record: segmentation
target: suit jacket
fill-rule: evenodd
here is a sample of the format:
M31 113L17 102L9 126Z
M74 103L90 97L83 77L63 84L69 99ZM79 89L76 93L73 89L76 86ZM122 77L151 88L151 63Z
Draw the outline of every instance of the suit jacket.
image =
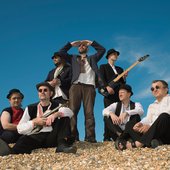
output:
M62 71L58 76L57 78L60 79L61 83L60 89L61 87L61 89L64 93L65 94L66 94L68 98L69 96L69 91L71 84L72 74L71 70L71 66L67 64L65 64ZM53 69L49 72L45 81L50 81L54 79L54 75L56 68Z
M80 74L80 65L78 61L80 56L78 55L71 55L67 53L69 49L73 46L69 43L71 42L69 42L59 51L64 54L63 56L67 62L71 64L72 66L72 81L71 81L72 83L77 80ZM92 41L94 42L90 45L93 47L94 47L97 52L97 53L94 54L87 57L87 61L88 61L91 67L95 73L97 77L101 76L99 74L99 70L97 64L97 62L101 59L105 52L105 48L103 47L95 41Z
M115 73L110 65L111 64L106 63L108 64L104 64L100 66L100 73L105 87L108 86L109 83L115 78L116 78L116 74ZM120 88L115 88L114 91L115 91L114 95L109 95L109 97L108 98L114 101L119 101L118 93L119 89ZM123 69L120 67L119 66L115 66L115 68L119 75L120 74L123 72ZM126 83L124 79L122 77L118 82L122 84L125 84Z

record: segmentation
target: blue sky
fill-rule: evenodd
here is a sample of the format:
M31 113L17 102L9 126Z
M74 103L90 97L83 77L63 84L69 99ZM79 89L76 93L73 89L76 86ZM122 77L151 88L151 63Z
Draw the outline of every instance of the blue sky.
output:
M147 60L141 63L130 71L126 82L133 87L134 94L131 100L141 102L146 113L148 105L154 100L150 91L150 85L153 79L163 79L170 83L170 50L169 46L170 42L170 1L164 0L104 0L106 1L90 0L83 1L77 0L31 0L27 1L21 0L0 0L0 19L1 23L0 30L0 75L1 79L0 84L0 111L9 105L6 95L11 88L18 88L24 93L25 97L23 103L23 107L38 100L35 85L45 79L49 70L54 67L51 57L55 51L58 51L66 42L70 41L87 39L91 40L95 40L101 44L107 49L114 48L120 52L120 56L116 64L126 69L140 57L148 53L150 56ZM100 141L103 139L103 119L102 115L103 103L103 97L97 93L95 107L96 131L97 140ZM82 109L79 114L78 126L80 133L80 137L83 141L84 135L84 118ZM105 54L98 65L106 63ZM73 48L69 53L76 53L78 50ZM89 53L95 52L91 47Z

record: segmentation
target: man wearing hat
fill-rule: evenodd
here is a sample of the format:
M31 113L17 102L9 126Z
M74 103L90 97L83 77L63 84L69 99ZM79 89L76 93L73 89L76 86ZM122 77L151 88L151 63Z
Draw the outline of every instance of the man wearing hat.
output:
M50 100L51 98L54 94L54 89L50 84L46 82L43 82L36 85L36 87L38 92L39 100L41 100L37 103L32 104L27 106L22 117L22 118L17 126L18 133L23 135L16 141L16 144L11 148L9 148L3 140L0 140L0 155L2 156L10 154L22 154L27 153L27 154L31 153L31 151L38 148L53 147L57 146L56 152L75 153L77 149L73 147L68 144L67 140L70 134L70 118L71 118L73 114L71 110L67 107L62 106L55 112L47 117L43 117L44 113L49 112L59 106L60 105L55 102ZM35 133L32 133L34 128L38 126L38 127L41 127L39 131ZM4 148L6 149L1 149Z
M22 106L21 104L24 97L24 95L19 91L21 90L15 89L11 89L7 95L7 99L9 100L10 106L10 107L3 109L2 114L1 112L0 123L0 138L4 140L5 142L10 143L15 143L18 139L20 136L17 131L17 126L22 116L24 111L21 107Z
M117 140L116 144L116 148L120 150L129 149L131 149L135 147L140 147L138 148L145 147L150 147L155 148L159 146L160 145L170 144L170 135L169 131L170 127L170 99L168 83L164 80L153 80L151 84L151 92L155 100L154 102L150 104L147 111L147 115L139 122L135 124L127 125L125 132L126 132L124 136L124 134ZM131 138L131 141L128 140L128 138Z
M109 94L108 96L104 96L104 105L105 109L107 107L114 102L118 102L119 100L118 92L119 90L119 86L111 86L109 83L120 74L124 71L123 70L121 67L117 66L115 66L115 62L116 62L120 54L120 52L115 50L116 49L109 49L107 52L106 58L108 61L108 63L106 64L102 64L100 67L100 71L104 84L104 85L106 89ZM111 139L110 132L107 127L105 121L104 122L104 141L110 141ZM118 84L118 85L127 83L126 82L126 75L117 82Z
M115 102L110 105L103 110L103 114L106 124L107 127L111 133L110 134L112 139L115 140L123 133L127 124L134 124L140 121L140 117L144 112L143 108L141 104L137 102L132 102L130 99L133 94L131 86L123 84L123 85L120 86L119 91L119 98L120 102Z
M54 64L56 67L49 72L45 81L46 82L48 82L53 88L54 86L55 91L55 95L53 96L53 100L57 100L58 102L63 103L67 100L68 100L69 96L69 91L71 84L71 78L72 72L71 74L71 69L70 65L67 64L62 56L62 53L56 51L52 57Z
M103 47L95 41L85 40L81 40L83 41L77 41L69 42L59 51L65 53L64 57L65 57L66 61L70 63L72 67L72 79L71 83L72 83L69 93L69 105L74 114L73 118L71 120L71 129L73 137L75 140L79 140L79 133L77 127L77 119L78 113L81 107L81 103L83 102L84 111L85 119L85 136L84 141L95 143L96 141L95 128L94 107L96 93L95 89L96 85L96 78L100 83L99 70L97 64L98 62L102 57L105 52L105 48ZM74 55L68 54L68 51L73 47L77 47L78 49L79 54L78 55ZM96 53L88 56L88 52L89 46L93 47L96 51Z

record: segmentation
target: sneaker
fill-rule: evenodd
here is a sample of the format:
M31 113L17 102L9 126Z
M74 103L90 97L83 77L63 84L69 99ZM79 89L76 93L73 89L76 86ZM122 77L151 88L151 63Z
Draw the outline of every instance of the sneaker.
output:
M67 146L63 144L62 144L58 146L56 150L56 153L62 152L65 153L74 153L74 155L77 151L77 148L74 146Z
M11 154L11 149L7 143L1 139L0 140L0 156L5 156Z
M151 142L151 148L155 148L163 144L161 140L155 139L154 138Z

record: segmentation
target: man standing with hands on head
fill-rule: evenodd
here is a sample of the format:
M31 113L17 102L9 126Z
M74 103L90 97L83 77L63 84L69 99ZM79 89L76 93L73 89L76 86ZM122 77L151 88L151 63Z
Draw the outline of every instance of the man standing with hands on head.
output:
M81 106L81 102L83 101L85 120L85 141L95 143L96 141L95 129L94 108L95 98L96 94L95 90L96 84L96 78L100 84L101 83L97 63L102 57L105 52L105 48L103 47L95 41L85 40L81 40L83 41L77 41L69 42L59 51L63 53L64 53L65 60L71 64L72 68L72 84L69 93L69 105L71 110L73 111L74 115L71 120L71 129L72 135L75 140L79 140L79 133L77 127L77 116ZM80 54L76 55L71 55L67 53L72 47L77 47ZM87 56L89 46L91 46L97 51L95 54Z

